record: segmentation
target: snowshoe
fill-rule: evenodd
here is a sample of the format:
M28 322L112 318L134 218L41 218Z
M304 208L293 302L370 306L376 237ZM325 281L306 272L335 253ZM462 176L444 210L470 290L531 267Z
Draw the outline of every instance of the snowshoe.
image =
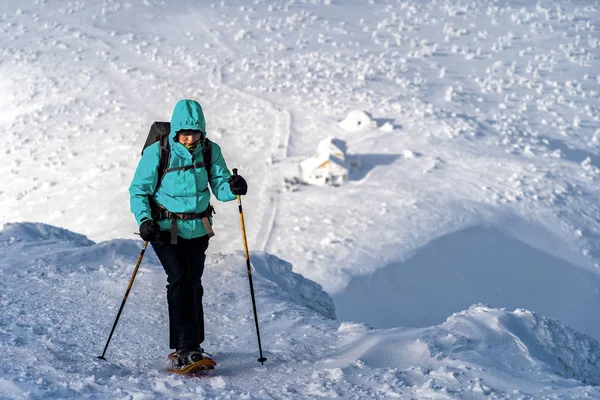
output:
M206 357L201 360L191 364L179 367L175 366L167 368L166 369L167 372L181 375L190 374L198 371L211 370L216 366L216 361Z
M176 352L173 352L168 355L168 359L171 360L173 366L165 369L168 372L182 375L184 374L188 374L199 371L214 369L216 362L210 358L202 356L206 354L202 348Z

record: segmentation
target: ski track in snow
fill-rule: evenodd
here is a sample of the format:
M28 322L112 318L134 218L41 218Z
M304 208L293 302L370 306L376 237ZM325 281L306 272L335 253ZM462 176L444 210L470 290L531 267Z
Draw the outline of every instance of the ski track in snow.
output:
M260 200L260 212L263 216L259 221L255 230L254 239L253 243L263 243L257 247L263 251L267 250L268 245L277 216L278 204L278 196L274 192L278 191L278 187L282 177L276 174L277 170L268 169L258 190L261 190L262 196ZM273 114L275 123L272 129L274 133L272 140L273 146L270 153L265 161L269 165L275 162L283 162L287 156L287 151L291 128L291 118L288 112L277 107L272 103L255 95L249 94L229 86L223 82L222 71L224 65L214 68L218 72L216 80L216 84L226 87L231 91L237 93L243 97L250 97L257 100L266 105L265 109L274 110ZM288 122L285 129L282 127L281 118L282 113L286 114ZM286 131L283 142L281 139L281 133L282 129Z
M268 164L283 161L287 156L291 131L291 117L288 111L280 109L273 103L250 93L244 92L225 83L223 79L223 69L227 61L214 67L212 78L212 85L222 86L242 97L250 97L266 105L266 109L276 111L273 112L275 123L272 128L273 134L273 146L270 153L265 161ZM277 215L277 208L278 197L272 193L277 188L273 188L273 184L281 180L281 176L272 176L272 169L268 169L263 180L258 189L262 191L262 197L258 203L261 208L260 212L263 216L259 221L256 228L253 243L263 243L257 247L263 251L266 251ZM230 44L226 43L221 34L215 34L210 29L206 29L211 35L221 46L221 50L225 50L229 57L235 58L235 53L232 49ZM285 112L288 122L285 129L286 133L283 142L281 139L282 124L280 114ZM203 17L204 24L210 23Z

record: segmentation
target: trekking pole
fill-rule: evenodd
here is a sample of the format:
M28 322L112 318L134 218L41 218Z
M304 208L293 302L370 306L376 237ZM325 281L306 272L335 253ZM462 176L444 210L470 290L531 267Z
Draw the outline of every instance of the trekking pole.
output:
M149 241L144 241L143 247L139 256L132 276L130 280L129 285L127 289L121 305L113 325L112 329L110 333L102 355L97 357L97 358L102 360L106 360L104 356L109 345L111 339L116 327L117 323L119 319L132 286L142 260Z
M240 195L237 195L239 213L240 215L240 221L246 260L247 269L254 314L260 357L256 360L263 365L267 358L263 357L258 320L257 311L255 299L250 261L246 236L241 197ZM233 175L236 176L237 174L237 170L235 167L233 170Z

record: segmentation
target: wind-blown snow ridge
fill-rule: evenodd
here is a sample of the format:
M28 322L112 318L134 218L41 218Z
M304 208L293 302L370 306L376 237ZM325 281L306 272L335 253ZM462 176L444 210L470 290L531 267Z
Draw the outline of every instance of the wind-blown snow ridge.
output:
M477 353L482 360L499 357L507 368L520 369L513 361L514 354L520 350L524 358L535 368L548 368L558 374L600 386L600 346L597 341L566 326L556 319L544 317L528 310L518 309L512 312L476 305L467 310L453 315L441 326L453 338L451 346L448 341L436 343L437 350L448 355L470 351ZM495 357L487 355L490 345L490 340L477 342L472 340L473 331L483 331L488 329L490 336L495 336L494 342L502 342L501 350ZM511 346L515 349L513 353L506 348ZM525 363L522 370L529 368Z
M19 249L17 260L22 260L26 266L28 257L36 257L51 262L59 268L72 267L78 267L96 269L104 264L125 267L135 261L140 251L139 241L118 239L95 243L83 235L72 232L62 228L40 223L6 223L0 235L0 242L12 248ZM150 251L145 258L157 263L156 256ZM35 249L39 254L30 253L31 249ZM11 259L9 254L7 261Z
M66 243L68 245L87 246L91 246L95 243L83 235L72 232L66 229L45 224L39 223L6 223L2 229L2 237L11 244L15 242L20 243L32 242L39 246L42 244L49 246Z
M331 298L322 288L320 285L292 271L292 265L272 255L265 253L258 253L254 252L251 256L252 265L260 276L269 280L280 290L284 291L295 301L311 309L320 313L329 318L336 319L335 307Z
M507 311L478 305L449 317L443 324L426 328L401 328L374 330L360 323L331 321L334 306L319 286L292 272L290 264L265 253L253 253L254 279L263 347L268 360L264 367L256 362L257 346L243 253L211 255L204 274L207 339L203 346L217 358L219 368L204 379L188 379L163 374L168 326L164 284L165 274L152 256L144 260L107 355L108 363L94 359L101 352L140 249L139 241L111 241L114 252L103 255L96 249L107 248L107 243L94 243L75 233L39 223L8 224L0 233L0 354L0 397L9 399L142 398L146 399L194 396L206 398L321 398L326 397L383 399L394 398L478 398L489 395L499 398L536 398L550 395L598 397L600 390L584 384L600 384L600 348L596 341L555 321L525 310Z
M493 389L490 383L505 380L507 376L521 384L530 379L539 379L539 384L544 386L548 372L594 385L600 385L600 346L597 341L566 326L556 319L547 318L527 310L518 309L512 312L501 309L493 309L483 305L474 305L467 310L453 314L443 324L422 329L394 329L370 331L363 326L343 323L338 330L354 339L324 364L329 368L342 368L356 364L356 358L364 365L424 371L422 381L433 380L439 384L443 381L468 379L471 368L483 371L479 378L480 386L488 385L484 392L497 394L500 385ZM460 369L456 365L457 360L463 365Z

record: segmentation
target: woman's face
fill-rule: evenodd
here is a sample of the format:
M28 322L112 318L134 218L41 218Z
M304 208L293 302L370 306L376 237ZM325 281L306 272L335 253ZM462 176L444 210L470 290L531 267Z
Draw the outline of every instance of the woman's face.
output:
M178 142L184 145L192 145L198 142L202 137L202 132L198 131L185 131L187 132L180 133L179 132L177 136Z

